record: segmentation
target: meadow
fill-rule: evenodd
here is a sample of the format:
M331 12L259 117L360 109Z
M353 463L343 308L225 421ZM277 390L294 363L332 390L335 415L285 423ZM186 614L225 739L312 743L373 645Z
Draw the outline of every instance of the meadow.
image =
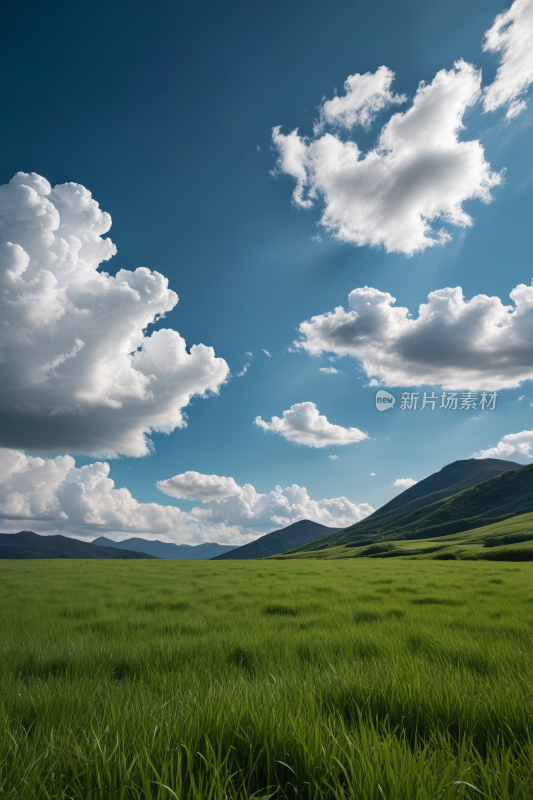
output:
M0 562L1 641L0 662L0 798L64 799L234 800L300 798L307 800L447 800L451 798L533 798L533 563L359 558L327 561L293 560L199 562L68 560Z

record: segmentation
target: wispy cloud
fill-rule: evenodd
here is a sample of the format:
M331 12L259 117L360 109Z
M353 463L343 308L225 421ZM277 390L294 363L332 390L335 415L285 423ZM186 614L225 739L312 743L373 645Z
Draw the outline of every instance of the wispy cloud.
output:
M484 95L484 111L494 111L507 105L506 118L513 118L526 108L527 104L523 96L533 81L533 0L516 0L510 8L498 15L493 25L485 34L483 49L484 51L501 53L501 59L494 82L486 88Z

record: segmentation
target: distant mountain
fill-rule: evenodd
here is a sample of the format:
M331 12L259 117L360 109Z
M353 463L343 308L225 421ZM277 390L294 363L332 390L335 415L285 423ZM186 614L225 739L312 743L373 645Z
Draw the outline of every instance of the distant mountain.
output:
M148 554L162 559L185 560L207 560L238 548L237 546L221 545L217 543L204 543L199 545L175 544L168 543L157 540L147 540L140 538L132 538L119 542L115 542L104 537L99 537L92 542L93 545L125 549Z
M104 546L99 546L60 535L45 536L29 531L22 531L15 534L0 534L0 559L41 558L69 558L84 559L88 558L109 559L128 559L155 558L150 555L133 551Z
M478 521L465 522L466 527L461 527L464 514L458 511L459 506L448 506L447 500L473 488L518 472L525 469L518 463L496 459L470 459L452 463L406 490L367 518L351 526L298 547L298 551L307 551L348 544L352 546L368 544L386 539L416 538L421 530L425 537L434 536L465 530L494 521L498 514L506 516L533 510L533 497L529 498L526 479L524 501L515 511L510 507L505 510L501 508L499 512L492 508L489 496L480 497L475 509L469 509L468 517L481 517ZM439 529L434 531L428 529L435 526Z
M319 536L336 532L339 528L331 528L309 520L301 520L279 530L269 533L246 545L236 548L232 552L216 556L214 560L257 559L279 554L305 544Z

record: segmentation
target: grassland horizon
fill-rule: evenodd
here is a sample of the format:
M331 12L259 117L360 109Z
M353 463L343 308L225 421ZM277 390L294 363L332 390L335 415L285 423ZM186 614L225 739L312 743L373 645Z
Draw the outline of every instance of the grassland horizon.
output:
M2 610L0 794L5 798L38 799L130 798L240 800L263 798L429 800L478 797L527 799L533 796L532 688L530 679L533 651L532 564L514 563L353 559L341 561L186 562L172 561L5 561L0 564Z

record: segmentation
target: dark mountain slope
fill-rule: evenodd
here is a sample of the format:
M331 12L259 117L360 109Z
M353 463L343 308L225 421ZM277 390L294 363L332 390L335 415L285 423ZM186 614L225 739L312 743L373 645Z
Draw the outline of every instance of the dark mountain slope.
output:
M163 559L184 560L207 560L232 550L238 546L221 545L217 543L204 543L199 545L175 544L163 542L159 540L146 540L138 537L129 539L119 542L115 542L104 537L99 537L92 542L93 545L125 549L141 552Z
M60 554L49 551L33 549L25 549L16 547L0 546L0 560L13 559L39 559L62 558Z
M319 536L337 531L337 528L331 528L309 520L301 520L279 530L271 532L248 544L237 548L231 552L222 555L216 556L214 560L257 559L279 554L303 545Z
M13 553L10 558L86 558L126 559L153 558L155 557L142 553L108 547L102 547L60 535L47 536L28 531L23 531L15 534L0 534L0 558L6 558L4 548ZM19 555L14 554L19 551Z
M495 459L471 460L454 463L407 490L381 509L361 522L298 548L298 550L311 550L340 545L362 545L384 540L436 536L458 532L494 522L504 517L533 510L533 475L527 472L530 468ZM470 485L460 491L453 492L454 488L488 473L497 475ZM436 495L445 495L442 499L432 500ZM481 463L482 468L478 469L475 462ZM428 502L422 505L425 498Z
M385 524L389 525L419 508L426 506L509 471L520 469L522 465L514 462L497 459L469 459L451 463L438 472L431 475L403 492L357 525L368 525L372 519L378 525ZM356 527L351 526L347 530Z

